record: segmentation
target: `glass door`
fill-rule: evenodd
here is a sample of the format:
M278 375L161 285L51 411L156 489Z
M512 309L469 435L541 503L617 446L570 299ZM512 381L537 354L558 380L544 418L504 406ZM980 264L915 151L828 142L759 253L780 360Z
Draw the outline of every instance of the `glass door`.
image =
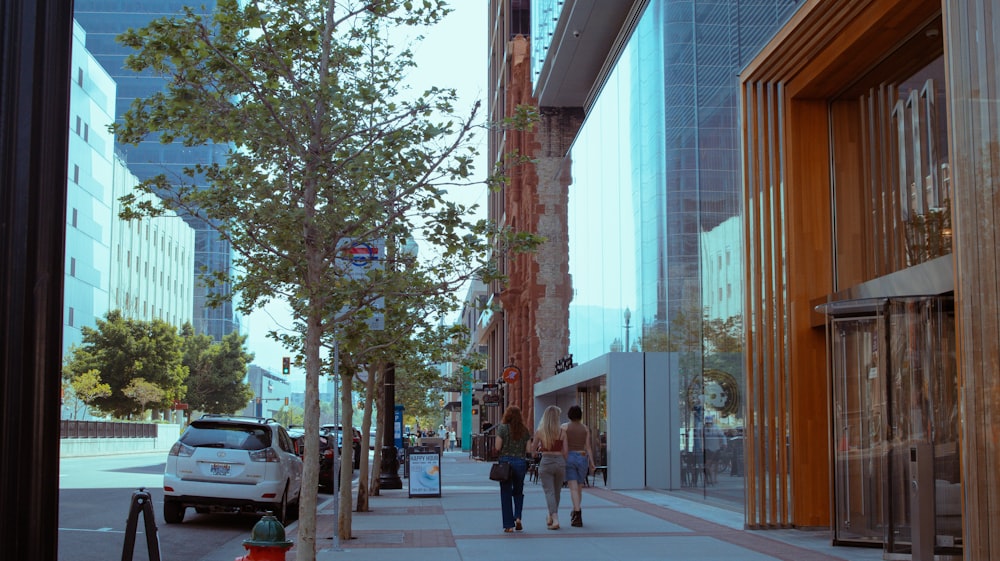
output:
M888 559L906 559L918 552L933 550L934 559L961 559L962 533L960 465L958 434L958 389L955 356L955 323L952 297L894 299L889 305L888 320L891 334L890 365L891 438L889 458L889 531L887 535L886 552Z
M834 419L834 484L835 502L834 542L840 544L881 544L885 535L884 509L885 491L885 428L887 403L885 374L884 331L880 315L832 320L832 351Z

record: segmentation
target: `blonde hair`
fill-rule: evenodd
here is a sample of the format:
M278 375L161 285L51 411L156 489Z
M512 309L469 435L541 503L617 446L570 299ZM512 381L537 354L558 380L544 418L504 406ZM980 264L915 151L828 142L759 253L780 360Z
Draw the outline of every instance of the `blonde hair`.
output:
M540 420L536 431L536 435L540 440L544 448L551 450L555 442L559 440L561 431L560 420L561 410L558 406L550 405L545 410Z

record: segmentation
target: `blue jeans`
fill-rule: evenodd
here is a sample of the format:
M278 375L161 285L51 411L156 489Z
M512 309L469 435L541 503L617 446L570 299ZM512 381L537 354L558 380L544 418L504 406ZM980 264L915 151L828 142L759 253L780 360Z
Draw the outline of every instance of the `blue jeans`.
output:
M527 470L527 462L523 457L499 456L498 462L508 462L511 466L511 477L506 481L500 482L500 489L503 525L504 528L514 528L516 519L521 519L524 499L524 481Z

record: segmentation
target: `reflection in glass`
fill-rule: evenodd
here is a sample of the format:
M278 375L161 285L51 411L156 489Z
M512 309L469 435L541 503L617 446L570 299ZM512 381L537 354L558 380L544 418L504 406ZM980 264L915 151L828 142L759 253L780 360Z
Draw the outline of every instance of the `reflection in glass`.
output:
M743 503L743 378L742 361L743 275L737 103L739 71L798 5L787 1L697 3L651 0L591 108L569 154L573 178L568 192L569 266L574 290L569 312L570 352L581 364L611 350L677 352L680 384L678 396L662 396L679 404L675 429L681 433L683 485L728 501ZM710 487L700 473L707 458L701 442L707 415L726 434L726 453L718 459L718 483ZM559 2L545 2L537 6L555 9Z

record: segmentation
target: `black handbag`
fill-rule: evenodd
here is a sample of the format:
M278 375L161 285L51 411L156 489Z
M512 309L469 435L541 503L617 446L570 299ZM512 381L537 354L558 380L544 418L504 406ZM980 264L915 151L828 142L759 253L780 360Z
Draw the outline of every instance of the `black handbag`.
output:
M492 465L489 474L489 479L500 482L508 481L511 476L511 467L509 463L505 462L497 462Z

